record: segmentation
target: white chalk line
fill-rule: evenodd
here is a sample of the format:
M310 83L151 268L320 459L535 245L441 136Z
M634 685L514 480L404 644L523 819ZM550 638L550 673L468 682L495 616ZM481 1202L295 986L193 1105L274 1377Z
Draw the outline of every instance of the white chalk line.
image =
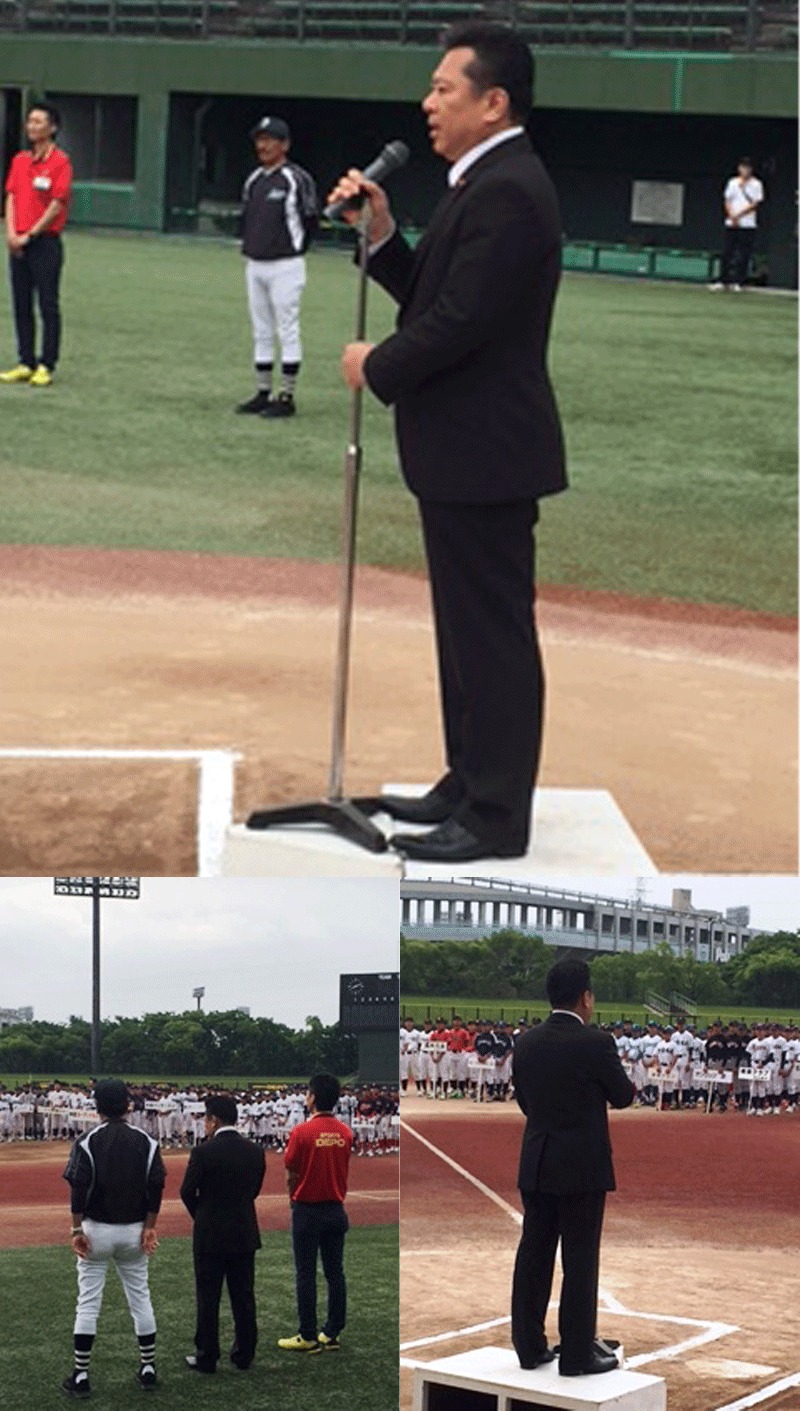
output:
M739 1331L738 1326L681 1316L641 1312L626 1308L613 1294L601 1288L598 1295L606 1310L616 1315L702 1329L698 1334L673 1345L625 1359L625 1369L633 1369L658 1360L671 1360L685 1352ZM522 1216L511 1205L453 1159L401 1119L401 1127L488 1198L509 1216L518 1227L522 1225ZM481 1325L436 1335L429 1338L401 1344L401 1352L420 1346L457 1339L480 1331L510 1323L511 1318L507 1316ZM410 1367L424 1364L401 1359L401 1365Z
M800 1387L800 1371L785 1377L780 1380L718 1408L718 1411L744 1411L763 1402L770 1400L784 1391L796 1387Z
M225 836L233 818L233 806L235 765L240 756L232 751L220 750L88 748L18 748L0 748L0 759L33 759L138 761L142 760L194 762L198 770L198 798L196 838L199 877L220 876Z

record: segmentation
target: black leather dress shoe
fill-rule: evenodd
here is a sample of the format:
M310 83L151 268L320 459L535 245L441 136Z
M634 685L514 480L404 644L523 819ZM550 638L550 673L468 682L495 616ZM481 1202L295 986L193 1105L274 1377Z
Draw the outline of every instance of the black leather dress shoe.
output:
M405 796L389 794L353 800L356 805L367 813L383 812L400 821L422 824L437 824L445 822L454 812L459 801L454 792L445 790L437 784L420 797Z
M185 1358L185 1364L189 1370L205 1374L214 1374L216 1371L216 1365L199 1361L197 1357L193 1355L187 1355Z
M520 1365L523 1370L532 1370L549 1363L555 1360L556 1354L555 1350L550 1348L546 1348L532 1360L523 1362L520 1358Z
M454 818L450 818L439 826L425 833L418 834L398 833L389 838L390 847L411 859L455 863L495 857L517 857L525 854L528 840L484 840L477 837Z
M595 1375L613 1371L619 1367L618 1358L612 1354L601 1353L595 1348L585 1364L576 1367L569 1364L564 1364L563 1360L559 1360L559 1373L563 1376L572 1376Z

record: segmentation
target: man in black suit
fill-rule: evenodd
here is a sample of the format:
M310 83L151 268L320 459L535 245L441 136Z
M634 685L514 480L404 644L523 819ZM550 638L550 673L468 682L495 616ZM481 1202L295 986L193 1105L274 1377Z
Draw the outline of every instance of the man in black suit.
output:
M193 1148L179 1194L194 1221L193 1244L197 1313L195 1340L196 1355L186 1357L187 1368L202 1373L214 1373L219 1356L219 1308L223 1280L227 1281L236 1337L230 1355L233 1364L243 1370L250 1365L256 1349L257 1329L254 1290L254 1256L261 1243L254 1203L263 1182L265 1163L263 1151L236 1131L237 1107L234 1098L216 1094L206 1099L206 1141Z
M526 43L506 25L469 21L450 29L424 105L434 151L450 163L449 188L415 252L397 231L383 190L352 168L331 193L331 200L366 198L369 206L370 275L399 302L397 331L378 345L352 343L343 350L343 373L350 387L366 386L394 411L401 466L408 485L418 500L429 568L437 643L448 773L421 801L383 795L380 805L399 819L436 825L423 834L396 833L391 844L409 857L445 862L524 854L528 843L532 792L539 762L544 684L533 614L533 532L540 498L566 486L561 428L546 365L548 335L560 272L561 223L553 185L524 133L532 105L533 63Z
M619 1108L630 1106L636 1091L624 1072L612 1035L588 1024L594 1007L589 966L581 960L557 961L547 976L547 993L553 1011L545 1022L518 1038L514 1053L514 1084L517 1101L527 1119L521 1150L518 1182L524 1205L524 1222L515 1267L512 1298L512 1340L522 1367L530 1368L552 1360L555 1354L547 1346L544 1325L551 1290L556 1250L560 1237L563 1277L559 1314L560 1348L559 1371L564 1376L612 1371L618 1360L595 1343L600 1241L606 1192L615 1188L606 1104Z

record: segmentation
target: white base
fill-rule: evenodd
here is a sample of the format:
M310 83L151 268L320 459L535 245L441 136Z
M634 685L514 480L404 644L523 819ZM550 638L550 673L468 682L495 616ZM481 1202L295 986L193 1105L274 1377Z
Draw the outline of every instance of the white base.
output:
M479 863L441 864L405 860L393 852L373 854L317 825L302 825L250 831L242 825L231 825L226 831L222 854L221 873L227 876L392 876L414 878L473 876L477 867L497 878L535 877L543 881L550 877L623 875L630 876L656 875L657 870L610 794L601 790L541 789L536 792L530 845L526 855L516 859L481 859ZM372 820L388 835L400 831L423 831L379 813ZM414 797L426 792L427 786L387 785L382 791Z
M436 1385L474 1390L497 1398L497 1411L508 1411L512 1402L523 1402L539 1408L556 1408L560 1411L666 1411L666 1385L663 1379L621 1369L600 1375L569 1378L560 1377L557 1360L533 1371L522 1370L513 1351L495 1347L487 1347L427 1363L415 1369L413 1411L429 1411L429 1388Z

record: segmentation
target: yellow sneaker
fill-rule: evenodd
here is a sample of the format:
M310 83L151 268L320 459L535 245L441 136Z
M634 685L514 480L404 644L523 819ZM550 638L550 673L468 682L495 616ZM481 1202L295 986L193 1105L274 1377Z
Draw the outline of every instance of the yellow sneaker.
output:
M0 373L0 383L4 383L8 384L15 383L29 382L33 375L33 369L23 364L19 364L12 369Z
M52 384L53 379L50 370L43 364L39 364L37 368L29 378L29 385L34 386L48 386Z
M291 1337L279 1339L277 1343L278 1347L284 1350L295 1350L308 1352L317 1350L319 1345L317 1340L305 1340L299 1333Z

